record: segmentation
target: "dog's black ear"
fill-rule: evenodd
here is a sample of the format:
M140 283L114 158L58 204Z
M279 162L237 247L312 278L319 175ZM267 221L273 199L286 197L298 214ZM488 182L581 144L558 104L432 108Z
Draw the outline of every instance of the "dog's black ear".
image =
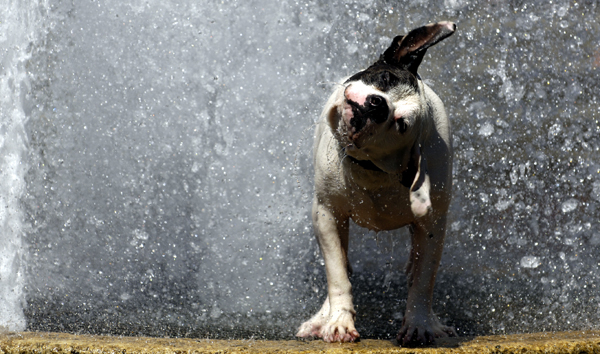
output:
M416 75L419 66L428 48L453 34L457 28L454 23L445 21L431 24L412 30L405 36L399 36L395 37L390 46L383 54L383 60L388 64L400 67L409 71Z

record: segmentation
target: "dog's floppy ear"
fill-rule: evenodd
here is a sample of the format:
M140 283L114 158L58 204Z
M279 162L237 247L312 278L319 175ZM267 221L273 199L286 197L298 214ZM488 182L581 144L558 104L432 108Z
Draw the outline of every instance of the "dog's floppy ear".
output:
M341 111L340 112L341 106L345 97L344 94L345 87L343 85L339 85L334 92L329 98L324 107L321 113L321 117L325 117L330 126L332 131L336 131L338 128Z
M390 46L383 54L384 61L391 65L397 66L407 70L416 75L419 66L428 48L453 34L456 29L456 25L451 22L444 21L427 25L422 27L417 28L411 31L405 36L399 36L395 37Z
M421 148L419 143L417 142L413 148L412 154L413 154L412 158L417 166L417 170L414 179L410 188L410 197L411 209L415 217L419 218L425 216L432 209L430 197L430 180L427 169L426 157L421 154Z

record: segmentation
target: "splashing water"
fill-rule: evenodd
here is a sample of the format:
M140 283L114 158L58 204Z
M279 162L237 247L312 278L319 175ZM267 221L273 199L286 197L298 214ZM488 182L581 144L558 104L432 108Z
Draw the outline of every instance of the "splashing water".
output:
M434 311L463 334L594 328L600 319L597 288L599 284L600 140L599 108L600 40L599 7L593 2L399 1L242 1L196 3L192 1L117 1L65 2L50 0L24 3L10 2L0 11L1 82L0 185L0 324L9 328L136 335L288 338L324 299L324 269L310 225L312 127L334 83L373 62L396 34L433 21L448 20L458 23L457 34L428 52L420 69L421 76L443 99L454 127L454 192L445 251L436 286ZM353 225L350 255L359 331L366 337L393 338L402 321L407 287L402 268L408 256L409 239L405 230L375 235Z

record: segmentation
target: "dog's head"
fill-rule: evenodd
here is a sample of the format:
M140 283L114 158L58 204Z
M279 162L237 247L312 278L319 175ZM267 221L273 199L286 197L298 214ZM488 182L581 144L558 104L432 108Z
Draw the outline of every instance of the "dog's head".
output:
M329 123L347 154L359 160L371 160L380 168L387 172L401 173L409 169L416 169L411 186L411 200L415 197L420 206L415 214L424 214L430 206L428 195L428 181L426 161L421 157L421 143L426 139L433 124L433 118L424 96L424 87L417 73L418 68L428 48L454 33L456 26L450 22L439 22L412 30L407 35L395 37L390 46L373 65L347 79L334 105L328 115ZM423 185L427 189L425 199L422 192L417 193Z
M449 36L455 31L455 24L450 22L440 22L415 29L405 36L397 36L378 61L368 68L352 76L345 81L343 94L335 106L337 113L330 117L330 125L340 133L340 138L351 155L359 154L356 158L369 158L364 154L375 155L395 150L403 146L411 146L419 136L426 133L428 122L420 118L427 114L421 85L417 70L428 48Z

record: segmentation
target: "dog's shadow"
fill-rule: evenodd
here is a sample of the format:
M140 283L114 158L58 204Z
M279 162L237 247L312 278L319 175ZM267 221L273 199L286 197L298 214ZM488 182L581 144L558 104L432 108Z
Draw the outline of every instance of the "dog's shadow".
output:
M401 346L399 342L395 339L386 341L396 348L416 348L414 349L423 348L459 348L464 343L474 340L477 336L462 336L460 337L456 337L440 338L436 339L435 343L427 346ZM296 337L296 341L305 343L305 345L330 345L335 344L339 345L341 343L325 343L319 338L312 337L302 338ZM372 339L366 338L362 339L360 338L353 344L364 345L369 348L374 345ZM383 345L387 349L389 344L384 344L385 340L378 340L379 344L375 344L375 347L379 348ZM346 343L347 345L351 343Z
M471 341L476 337L473 336L460 336L462 337L457 337L437 338L433 344L425 346L415 347L405 347L408 348L456 348L460 347L463 343ZM394 339L390 341L394 346L399 347L404 347L396 340L398 339Z

